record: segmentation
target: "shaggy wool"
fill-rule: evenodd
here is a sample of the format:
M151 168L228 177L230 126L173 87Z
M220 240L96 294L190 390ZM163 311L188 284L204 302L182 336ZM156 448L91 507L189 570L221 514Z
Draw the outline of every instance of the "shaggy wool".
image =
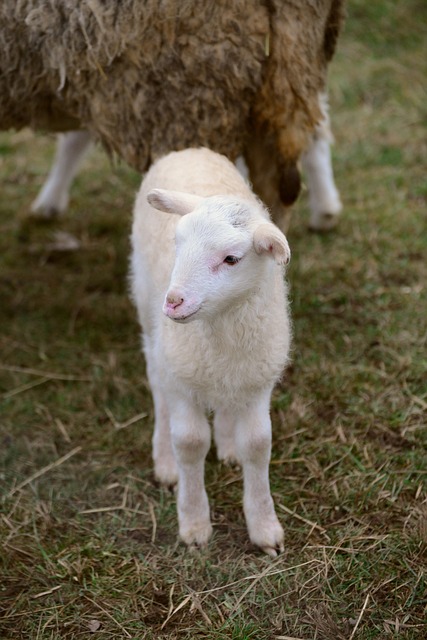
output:
M327 63L332 55L342 20L342 0L146 0L2 0L0 7L0 125L3 129L30 126L35 129L62 130L85 127L111 152L115 152L137 170L144 171L154 159L172 150L195 146L209 147L233 159L249 146L267 140L270 159L276 154L279 168L292 167L308 143L309 137L320 117L318 94L325 87Z

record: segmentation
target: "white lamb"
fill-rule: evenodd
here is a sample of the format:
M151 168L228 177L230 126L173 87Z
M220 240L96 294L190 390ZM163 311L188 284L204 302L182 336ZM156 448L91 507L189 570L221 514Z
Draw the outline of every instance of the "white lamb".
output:
M135 206L132 240L132 292L142 326L148 375L155 406L155 426L153 440L153 456L156 477L165 484L178 483L178 515L180 537L189 545L205 546L212 532L207 494L204 485L204 460L210 446L210 429L206 413L214 411L214 437L219 460L236 461L242 465L244 480L244 512L251 541L272 556L283 549L283 530L276 516L269 486L269 465L271 446L270 396L274 385L281 375L289 355L290 331L283 267L290 259L290 250L285 236L270 220L265 208L252 192L234 165L223 156L206 149L188 149L169 154L155 163L144 178Z

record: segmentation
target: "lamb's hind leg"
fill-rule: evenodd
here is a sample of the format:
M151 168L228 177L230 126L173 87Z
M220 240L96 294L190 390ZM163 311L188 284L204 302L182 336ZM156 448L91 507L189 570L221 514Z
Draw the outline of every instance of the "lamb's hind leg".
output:
M275 512L269 484L269 465L271 450L271 422L269 414L270 391L262 394L255 400L238 413L236 425L236 442L240 460L243 468L244 484L244 509L250 540L273 558L284 549L284 534Z
M219 410L215 413L214 420L214 439L217 451L217 456L219 460L229 465L237 464L239 462L236 450L235 433L235 416L231 413L225 410Z
M156 351L152 349L150 338L147 333L144 337L144 349L147 366L147 373L154 403L154 429L152 441L152 451L154 466L154 473L157 480L162 484L166 486L172 486L176 484L178 480L178 471L172 444L170 425L170 415L168 406L161 380L161 374L159 374L156 359L153 354Z
M173 449L170 428L170 418L168 406L161 390L152 388L153 396L155 407L155 423L152 443L154 467L154 473L157 480L162 484L169 487L176 485L178 478L178 471L175 456Z

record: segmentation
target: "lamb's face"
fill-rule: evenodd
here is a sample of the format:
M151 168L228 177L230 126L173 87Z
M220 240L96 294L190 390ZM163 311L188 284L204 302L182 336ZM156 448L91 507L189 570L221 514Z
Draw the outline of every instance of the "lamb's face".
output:
M281 266L290 260L290 251L286 238L278 228L269 221L261 205L253 200L247 201L229 196L214 196L205 198L187 193L153 188L147 195L147 200L152 207L161 211L182 215L176 228L176 251L175 262L163 307L164 314L179 323L202 317L213 317L246 300L262 285L267 275L274 266L274 261Z
M220 208L216 200L215 206L207 200L193 212L182 217L178 224L176 232L176 259L169 286L164 302L163 311L170 318L178 322L184 322L207 316L213 317L246 298L257 285L265 262L256 252L253 243L253 232L245 219L244 212L231 204Z

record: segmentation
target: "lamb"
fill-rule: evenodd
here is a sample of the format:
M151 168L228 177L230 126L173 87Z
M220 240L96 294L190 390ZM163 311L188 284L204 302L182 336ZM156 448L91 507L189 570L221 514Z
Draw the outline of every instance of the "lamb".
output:
M330 147L332 139L329 120L326 95L320 94L322 113L322 120L317 126L307 149L302 156L302 166L306 177L309 194L309 201L311 213L309 225L311 229L319 231L328 230L336 226L342 207L339 194L334 179ZM56 157L48 177L40 192L31 207L32 215L42 218L51 218L64 213L68 206L70 186L83 158L91 145L91 135L85 131L75 131L59 135L57 144ZM247 167L243 157L239 156L236 163L243 174L249 179ZM282 228L286 222L283 217L278 219Z
M180 537L190 546L205 546L212 533L207 495L204 485L204 460L210 445L210 430L206 413L214 411L214 438L219 459L227 462L236 460L242 465L244 481L244 511L250 540L272 557L283 550L284 533L275 512L269 486L268 471L271 447L271 426L269 407L272 390L288 360L291 334L283 267L290 260L290 250L285 236L270 220L266 209L253 193L234 165L225 157L205 148L190 149L169 154L155 163L145 177L136 200L132 234L131 289L143 330L143 345L155 410L153 453L155 476L167 486L178 482L177 505Z
M26 0L22 2L3 0L0 6L0 126L4 129L30 126L35 129L62 131L84 128L110 152L117 154L131 166L142 173L158 158L173 150L204 146L225 155L233 161L244 154L255 190L271 209L278 223L299 192L299 176L296 166L322 116L319 95L325 88L328 63L332 57L343 18L343 0L270 0L222 0L208 4L190 0L178 3L168 0L113 0L107 3L96 0Z

